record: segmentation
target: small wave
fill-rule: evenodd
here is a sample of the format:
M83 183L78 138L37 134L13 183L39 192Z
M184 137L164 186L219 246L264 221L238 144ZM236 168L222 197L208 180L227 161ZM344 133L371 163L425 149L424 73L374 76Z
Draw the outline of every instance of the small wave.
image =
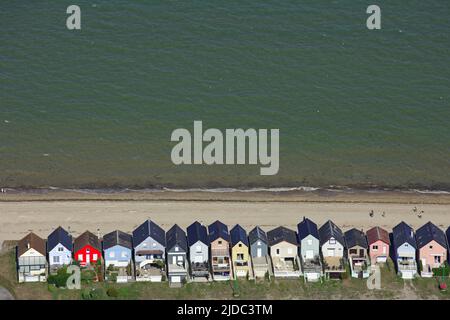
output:
M411 191L418 193L425 194L450 194L450 192L449 191L435 190L424 190L412 189Z
M70 192L88 194L107 194L130 193L157 193L164 192L185 193L194 192L217 193L253 193L262 192L275 193L298 192L321 192L344 193L378 193L389 192L425 194L446 195L450 194L450 191L444 190L410 189L384 188L356 188L335 185L326 187L311 187L307 186L289 187L263 187L235 188L231 187L209 188L182 188L166 187L144 188L67 188L51 186L44 188L20 188L16 189L12 188L2 188L5 193L36 193L59 192Z
M74 192L78 193L93 194L100 194L123 193L128 191L130 190L126 188L122 189L117 189L109 188L103 189L97 188L99 189L93 188L94 189L84 188L63 188L50 186L47 190L53 191Z
M281 192L300 191L304 191L309 192L318 190L321 188L311 187L283 187L263 188L250 188L246 189L232 188L188 188L184 189L168 188L163 188L164 191L175 192L215 192L220 193L241 192L245 193L250 192Z

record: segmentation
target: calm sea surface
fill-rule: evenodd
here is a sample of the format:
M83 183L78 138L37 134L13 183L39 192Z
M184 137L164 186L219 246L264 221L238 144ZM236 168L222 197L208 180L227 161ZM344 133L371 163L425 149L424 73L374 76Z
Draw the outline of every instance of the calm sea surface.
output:
M2 1L0 5L0 186L19 187L144 187L161 186L184 187L329 186L376 186L450 190L450 6L448 0L377 1L382 10L382 31L368 31L365 25L367 2L354 0L334 1L217 1L76 1L82 12L82 30L75 32L65 29L66 8L75 1ZM259 176L259 166L174 166L170 160L172 130L183 127L192 130L193 120L202 120L205 127L225 128L280 128L280 170L277 176Z

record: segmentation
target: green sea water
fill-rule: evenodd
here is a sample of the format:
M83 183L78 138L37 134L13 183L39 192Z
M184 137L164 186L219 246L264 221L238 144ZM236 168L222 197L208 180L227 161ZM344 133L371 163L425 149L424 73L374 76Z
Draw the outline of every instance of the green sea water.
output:
M382 11L382 29L371 31L366 28L366 1L345 0L339 1L306 0L268 1L117 1L64 1L23 0L0 2L0 187L75 187L110 188L167 186L176 187L207 187L356 186L374 186L450 190L450 6L448 0L377 1ZM175 128L192 128L194 120L202 120L205 127L226 128L280 128L280 170L276 176L259 176L259 166L175 166L170 159L171 148L170 135ZM79 4L82 14L82 30L69 32L66 27L66 7L71 4Z

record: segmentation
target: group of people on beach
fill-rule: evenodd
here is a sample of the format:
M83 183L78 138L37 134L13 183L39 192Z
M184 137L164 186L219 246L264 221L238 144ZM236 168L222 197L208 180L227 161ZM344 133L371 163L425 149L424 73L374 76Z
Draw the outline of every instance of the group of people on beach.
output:
M424 215L424 210L422 210L419 212L417 207L416 206L411 210L415 213L417 213L418 218L422 218L423 213ZM370 210L369 215L372 218L373 217L375 213L374 210ZM386 213L384 210L381 215L383 217L387 216L386 215Z
M419 212L418 213L418 208L415 206L412 211L417 214L418 217L421 218L422 218L423 213L424 215L424 210L422 210Z
M374 210L372 210L369 212L369 216L372 217L373 217L375 213L374 214ZM385 217L386 214L384 210L381 215L383 217Z

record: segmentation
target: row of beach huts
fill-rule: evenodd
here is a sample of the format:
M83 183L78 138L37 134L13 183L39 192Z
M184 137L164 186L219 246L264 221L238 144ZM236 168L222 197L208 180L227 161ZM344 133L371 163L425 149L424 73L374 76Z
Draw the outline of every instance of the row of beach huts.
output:
M207 227L198 222L191 224L185 231L176 224L166 232L152 220L145 221L130 234L117 230L100 237L88 231L73 239L70 233L61 227L56 228L45 240L31 232L19 241L16 249L18 278L19 282L46 282L49 274L54 274L62 267L75 264L87 269L102 265L104 280L117 282L148 281L156 282L168 280L171 286L179 286L188 281L213 281L228 280L244 277L250 279L270 277L281 278L298 278L303 276L305 281L318 281L322 279L340 279L349 267L352 278L367 278L370 274L371 266L385 263L390 256L394 260L398 275L408 280L417 276L432 277L434 269L440 268L447 264L450 228L445 232L430 221L415 231L404 221L394 227L391 233L380 227L374 227L366 232L353 228L345 232L330 220L320 227L308 218L303 218L295 231L282 226L266 232L257 226L248 233L238 224L229 231L224 223L216 221Z

